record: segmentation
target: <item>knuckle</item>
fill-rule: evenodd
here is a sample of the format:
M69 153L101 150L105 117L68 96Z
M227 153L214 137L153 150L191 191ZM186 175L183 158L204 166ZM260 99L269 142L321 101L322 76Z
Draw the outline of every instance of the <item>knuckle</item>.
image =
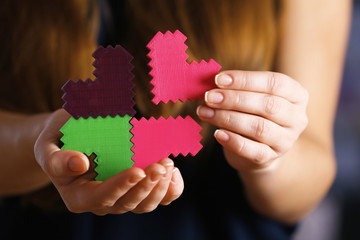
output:
M224 111L223 116L223 125L226 126L231 126L232 118L231 114L229 113L225 113Z
M241 71L239 75L239 82L238 84L240 89L245 89L248 83L249 77L249 72L247 71Z
M239 140L237 143L236 151L237 155L241 156L241 154L242 156L246 148L246 141L242 140Z
M279 75L273 72L271 72L268 79L268 88L270 93L274 93L278 90L280 83Z
M275 96L271 95L267 95L264 97L265 105L265 111L267 114L271 114L271 115L279 112L281 108L281 104L280 102Z
M245 104L245 98L242 94L238 93L236 95L235 93L234 104L236 106L240 106Z
M258 118L255 122L254 127L255 135L256 137L261 139L265 138L268 134L269 130L269 127L264 118Z

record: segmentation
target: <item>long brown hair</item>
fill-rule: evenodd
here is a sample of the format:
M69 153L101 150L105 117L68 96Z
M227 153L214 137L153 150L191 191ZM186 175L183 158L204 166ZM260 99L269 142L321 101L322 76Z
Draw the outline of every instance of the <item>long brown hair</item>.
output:
M0 29L0 80L1 84L0 91L0 108L15 111L27 113L35 113L55 110L63 105L61 86L70 78L76 79L80 78L85 79L91 76L93 69L91 64L93 60L91 54L96 47L94 34L96 27L95 22L88 21L96 16L95 8L89 8L91 1L68 1L56 0L52 1L42 0L35 1L19 0L5 0L1 2L0 15L1 24Z
M0 63L0 109L25 113L37 113L51 111L61 108L63 103L61 87L69 79L85 79L92 76L93 67L91 54L96 48L95 36L97 31L98 19L96 0L73 0L69 1L57 0L39 0L35 1L23 0L2 0L0 10ZM51 186L17 198L22 206L37 206L49 212L60 211L66 209L54 187Z

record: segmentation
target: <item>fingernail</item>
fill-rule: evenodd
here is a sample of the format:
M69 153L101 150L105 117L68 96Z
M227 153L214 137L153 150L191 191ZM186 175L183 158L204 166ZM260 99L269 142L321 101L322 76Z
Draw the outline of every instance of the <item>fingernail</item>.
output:
M219 74L215 76L215 81L216 85L221 86L229 86L232 82L233 81L231 77L229 75L225 74Z
M131 183L136 183L140 181L146 177L146 175L144 174L138 174L133 176L129 179L130 184Z
M174 164L174 162L170 160L165 161L167 162L162 163L162 165L167 167L175 165Z
M215 138L221 141L228 141L230 137L229 136L228 134L223 131L218 129L219 130L216 130L214 134Z
M166 174L166 169L164 169L162 170L156 171L151 174L151 179L150 177L151 181L153 181L154 182L158 180Z
M196 111L198 116L205 118L210 118L214 117L215 113L216 112L212 109L204 106L198 106L197 111Z
M176 183L180 181L180 173L178 168L174 168L173 170L173 174L172 177L171 182Z
M74 158L70 158L67 164L68 167L71 171L76 172L81 172L85 170L87 169L84 169L84 164L86 168L86 164L84 160L85 159L83 159L76 157L72 157Z
M169 177L169 175L173 172L171 171L174 165L173 161L169 160L166 160L168 161L162 163L162 164L166 169L166 174L163 175L163 177L164 179Z
M209 91L211 92L206 92L205 95L205 101L209 103L220 103L222 102L224 98L223 94L222 94L218 92L217 92Z

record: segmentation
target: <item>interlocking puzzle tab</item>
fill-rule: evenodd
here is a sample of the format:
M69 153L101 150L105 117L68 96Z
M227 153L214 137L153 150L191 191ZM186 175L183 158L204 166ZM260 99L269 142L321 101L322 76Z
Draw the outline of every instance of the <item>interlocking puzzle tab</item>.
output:
M154 87L151 91L154 95L153 101L156 105L161 101L165 103L169 101L175 102L179 100L183 102L188 99L191 101L198 99L202 100L205 92L216 87L213 78L219 71L221 66L211 58L208 63L202 60L198 63L193 60L190 64L186 62L188 56L185 52L187 48L185 44L186 36L177 30L173 33L167 31L164 35L160 32L157 33L147 46L150 51L148 55L151 59L151 60L148 64L152 69L149 74L153 77L151 83Z
M95 169L97 175L95 180L103 181L123 170L133 166L143 168L170 155L187 154L195 155L202 148L200 131L201 127L190 117L149 119L142 118L138 120L131 117L135 115L134 106L133 78L131 61L133 57L118 44L115 48L110 46L106 48L100 47L93 53L96 80L79 81L74 82L70 80L63 86L64 93L63 98L66 102L63 106L72 116L60 130L63 134L61 140L64 144L62 149L80 151L88 156L92 155L96 157L94 161L97 165ZM149 55L152 59L149 64L152 68L151 74L154 78L152 82L155 103L190 99L201 98L207 90L215 87L214 77L221 67L213 60L187 64L185 51L187 47L184 43L186 37L178 31L174 33L166 32L164 36L160 31L147 46L152 50Z

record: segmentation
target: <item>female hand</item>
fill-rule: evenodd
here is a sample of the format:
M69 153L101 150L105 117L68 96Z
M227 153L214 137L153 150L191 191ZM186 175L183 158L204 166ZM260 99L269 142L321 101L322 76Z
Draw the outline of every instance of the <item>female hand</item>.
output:
M121 172L105 181L93 181L94 173L89 170L90 163L88 158L83 154L79 152L66 150L60 150L57 145L61 136L59 130L71 116L65 110L61 109L52 114L36 142L34 149L36 159L44 171L49 177L59 192L68 209L73 212L92 212L98 215L104 215L110 213L118 214L130 211L137 213L143 213L152 211L160 204L165 205L169 204L180 196L184 188L183 180L179 171L174 165L173 161L167 158L149 166L144 170L137 168L130 168Z
M241 172L268 168L275 165L277 159L289 150L306 127L308 121L306 113L306 109L308 101L308 93L298 82L283 74L270 72L261 72L239 71L224 71L216 76L215 81L219 88L208 91L205 95L206 106L198 106L197 113L201 120L219 127L220 129L215 132L215 137L220 144L224 147L224 153L227 160L231 166Z

